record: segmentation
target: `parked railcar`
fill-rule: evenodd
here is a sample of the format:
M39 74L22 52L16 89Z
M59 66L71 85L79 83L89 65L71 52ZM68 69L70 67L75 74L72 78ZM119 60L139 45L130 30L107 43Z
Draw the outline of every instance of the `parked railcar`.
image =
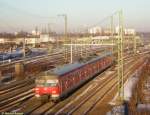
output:
M37 78L35 82L36 82L35 92L35 96L39 98L46 97L46 100L49 99L53 101L57 101L62 98L64 97L87 81L88 80L92 78L95 75L99 73L108 67L113 64L113 60L110 52L101 56L99 56L86 62L82 63L77 62L72 64L68 64L60 68L55 68L51 70L41 73Z

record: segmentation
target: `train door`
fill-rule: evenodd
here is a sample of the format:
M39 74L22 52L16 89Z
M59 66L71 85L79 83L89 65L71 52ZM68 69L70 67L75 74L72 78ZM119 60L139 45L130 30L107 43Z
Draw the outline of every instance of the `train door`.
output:
M101 69L101 59L100 61L99 59L98 64L99 72Z
M79 70L79 80L78 81L80 82L82 80L83 72L81 67Z
M86 79L87 76L85 75L87 74L86 69L86 64L83 68L83 75L82 79Z
M62 76L61 79L61 87L63 93L66 89L65 80L65 76Z
M60 94L62 94L63 90L63 86L61 78L59 78L59 82Z
M79 79L80 80L79 76L80 76L79 70L76 70L73 75L73 84L76 85L74 84L78 83Z
M105 62L104 57L101 62L102 68L103 69L105 65Z
M67 75L65 81L66 89L70 88L69 87L69 75Z
M89 64L87 64L86 68L86 72L88 79L90 76L90 71Z
M101 59L100 64L100 70L104 69L103 68L103 59Z
M101 67L100 63L100 59L98 62L98 71L100 71Z
M93 69L92 64L89 64L90 77L93 75Z
M86 66L85 66L83 67L82 68L82 80L86 79Z
M75 83L79 83L81 80L82 75L81 68L79 68L77 74L77 82Z
M104 68L105 68L107 64L107 60L105 56L104 61Z
M72 76L72 86L74 86L76 82L76 71L75 71Z
M63 92L66 91L67 91L68 87L68 75L67 74L63 76L62 82Z
M98 61L96 61L96 72L100 71L97 69L99 69L98 66Z
M73 83L74 71L72 72L70 72L68 76L68 80L67 78L68 82L68 88L72 87L73 85Z
M92 64L93 68L93 74L97 73L96 72L96 65L95 60Z
M94 72L93 65L91 62L90 66L90 70L91 76Z

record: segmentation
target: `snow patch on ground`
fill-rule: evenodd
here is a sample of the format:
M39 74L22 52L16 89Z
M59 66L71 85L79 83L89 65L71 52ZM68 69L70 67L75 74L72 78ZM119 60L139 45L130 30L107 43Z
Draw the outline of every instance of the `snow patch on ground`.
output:
M132 77L128 79L124 87L124 97L125 101L129 101L132 96L133 91L139 78L137 77Z
M137 72L136 72L130 76L133 76L131 77L125 82L124 87L124 99L125 101L129 101L132 96L132 93L134 89L139 78L137 77L135 76L137 76ZM109 104L111 105L115 105L116 103L117 98L118 96L118 92L113 99Z

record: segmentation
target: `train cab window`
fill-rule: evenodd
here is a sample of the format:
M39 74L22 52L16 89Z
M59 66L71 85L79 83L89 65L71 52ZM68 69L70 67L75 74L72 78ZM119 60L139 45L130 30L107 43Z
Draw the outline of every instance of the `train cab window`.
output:
M53 87L57 86L57 83L46 83L45 86L48 87Z
M43 87L45 83L45 81L43 80L36 80L36 85L39 87Z
M45 83L37 83L36 85L39 87L44 87L45 85Z
M45 84L46 87L53 87L58 86L58 81L56 80L47 80Z

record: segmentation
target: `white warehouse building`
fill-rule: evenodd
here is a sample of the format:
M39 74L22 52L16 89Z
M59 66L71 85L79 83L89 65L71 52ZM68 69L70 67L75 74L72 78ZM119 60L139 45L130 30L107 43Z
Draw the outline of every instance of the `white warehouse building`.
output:
M135 30L136 29L124 29L124 34L127 35L134 35L136 33ZM115 32L118 33L119 33L119 27L116 27Z
M97 26L98 27L95 27L88 29L88 33L93 34L101 34L102 32L102 28Z

